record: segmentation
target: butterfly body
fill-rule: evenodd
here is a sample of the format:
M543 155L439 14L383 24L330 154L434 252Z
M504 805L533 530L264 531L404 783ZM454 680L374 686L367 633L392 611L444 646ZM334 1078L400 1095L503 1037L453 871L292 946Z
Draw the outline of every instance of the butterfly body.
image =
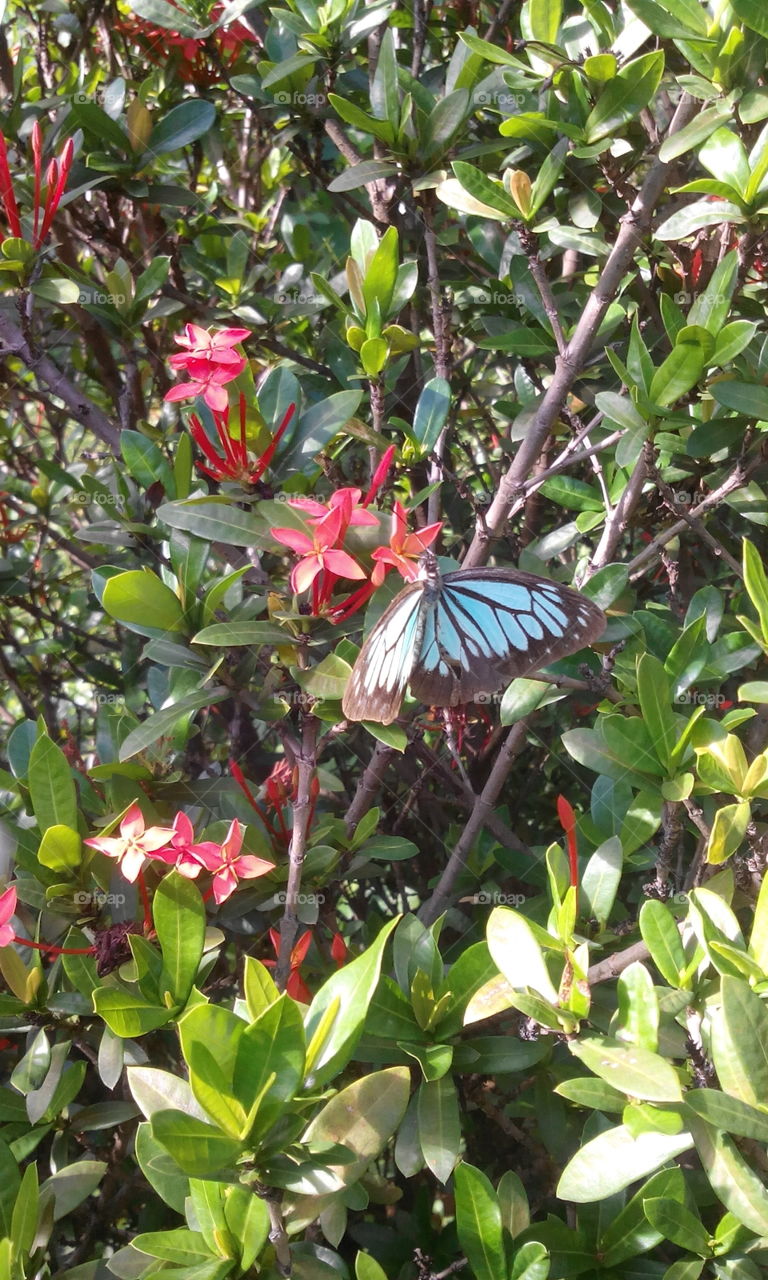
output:
M425 556L420 579L406 586L388 607L361 648L341 704L346 718L391 723L397 716L408 683L414 696L428 705L453 707L499 690L516 677L523 676L594 641L604 630L605 616L597 606L575 590L521 571L491 568L460 570L440 576L434 556Z

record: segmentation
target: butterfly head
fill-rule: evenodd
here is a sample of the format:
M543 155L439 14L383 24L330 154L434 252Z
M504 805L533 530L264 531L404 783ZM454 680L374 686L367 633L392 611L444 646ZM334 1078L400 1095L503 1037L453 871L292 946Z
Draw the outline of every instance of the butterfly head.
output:
M432 551L425 550L420 557L419 564L418 580L427 582L433 585L438 585L440 578L440 573L437 558Z

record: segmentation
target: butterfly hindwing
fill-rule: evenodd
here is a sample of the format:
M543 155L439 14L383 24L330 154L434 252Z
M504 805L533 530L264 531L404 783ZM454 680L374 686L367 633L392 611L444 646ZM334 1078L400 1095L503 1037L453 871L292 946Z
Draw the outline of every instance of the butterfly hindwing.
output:
M398 594L375 625L360 651L344 694L342 706L345 717L352 720L366 720L388 724L397 718L405 689L420 650L424 621L424 585L421 581L410 584Z
M437 604L426 619L420 653L410 672L410 686L415 697L431 706L454 706L469 701L481 693L493 693L514 678L528 674L594 641L604 631L605 616L595 604L571 588L519 571L500 569L461 570L445 575L439 583Z

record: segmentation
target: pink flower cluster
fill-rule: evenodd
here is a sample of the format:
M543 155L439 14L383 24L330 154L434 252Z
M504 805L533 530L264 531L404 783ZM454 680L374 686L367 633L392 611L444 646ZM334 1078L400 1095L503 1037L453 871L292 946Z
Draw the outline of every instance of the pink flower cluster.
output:
M136 881L147 858L155 859L175 868L187 878L196 878L203 869L213 875L212 890L217 905L224 902L236 888L239 880L261 876L274 869L274 863L241 852L245 829L234 819L222 844L208 841L195 843L193 825L182 811L176 814L172 827L147 827L139 805L134 803L128 809L121 823L119 836L105 836L86 839L84 843L117 860L122 874L131 883Z
M176 370L185 370L189 375L189 381L177 385L166 393L164 401L175 402L201 395L210 409L216 413L225 414L228 408L228 395L224 388L246 369L247 358L233 349L251 335L251 330L240 328L227 328L212 334L198 325L187 323L183 335L175 337L175 341L186 350L170 357L169 364Z
M416 533L408 533L406 509L397 501L393 512L389 545L373 550L374 569L369 581L365 569L342 547L349 527L378 524L378 518L367 508L386 478L396 449L392 445L382 457L365 498L360 489L347 487L337 490L326 504L300 497L289 500L290 504L306 512L311 532L281 527L272 528L270 532L275 540L288 547L300 557L290 576L290 588L297 594L312 589L312 612L315 616L326 610L332 621L341 622L364 605L383 580L390 568L395 568L406 581L413 581L418 575L417 562L422 553L433 543L441 528L441 522L430 525ZM363 581L363 585L340 602L328 608L335 585L339 579Z

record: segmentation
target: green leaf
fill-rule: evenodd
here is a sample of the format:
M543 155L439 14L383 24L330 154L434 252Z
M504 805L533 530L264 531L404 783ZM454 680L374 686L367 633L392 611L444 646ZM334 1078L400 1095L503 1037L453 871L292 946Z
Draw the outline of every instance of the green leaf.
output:
M701 326L687 325L678 332L673 349L654 374L649 391L649 398L656 404L666 407L676 402L698 382L712 355L715 344L712 334Z
M395 131L399 123L400 113L400 97L398 79L398 70L393 31L391 27L387 26L380 44L376 69L370 91L370 101L372 113L376 119L388 122Z
M731 0L731 7L738 20L750 29L763 37L768 38L768 14L761 0Z
M131 1242L133 1248L152 1257L162 1259L180 1264L193 1265L197 1262L209 1259L211 1254L202 1233L184 1228L175 1228L162 1231L144 1233L134 1236Z
M260 545L264 537L264 526L249 512L240 510L218 499L191 499L162 505L157 512L157 519L171 528L183 530L210 542L221 542L244 547Z
M169 1153L183 1172L192 1177L203 1177L220 1174L234 1165L242 1150L242 1142L224 1134L213 1126L174 1109L168 1109L156 1113L151 1120L152 1135Z
M394 1067L366 1075L346 1087L327 1102L302 1135L302 1142L322 1150L323 1146L341 1144L354 1153L357 1159L344 1165L330 1166L344 1185L351 1185L358 1179L370 1162L378 1157L405 1116L410 1090L410 1074L407 1067Z
M529 0L528 6L528 20L530 28L531 39L548 44L556 44L558 32L562 18L562 0Z
M212 706L230 696L230 691L222 687L214 687L209 690L205 690L185 696L171 706L155 713L127 735L120 749L120 760L124 761L141 752L164 736L170 735L182 718L205 707Z
M243 974L243 992L250 1018L254 1020L267 1008L277 1000L280 994L268 969L253 956L246 955Z
M590 915L596 919L602 927L608 919L620 884L623 861L623 856L621 842L618 836L613 836L601 844L592 855L588 862L582 877L581 885Z
M422 1083L418 1095L418 1109L419 1139L425 1162L440 1183L446 1183L458 1160L461 1141L461 1127L456 1089L451 1076L447 1075L437 1080Z
M62 826L74 829L78 827L77 793L70 766L61 749L46 735L41 735L35 743L29 756L28 782L33 810L40 830L45 833L49 828Z
M477 1280L501 1280L507 1273L501 1209L496 1193L487 1176L480 1170L462 1161L456 1168L454 1179L456 1207L456 1228L462 1249Z
M80 301L80 288L74 281L61 277L56 278L50 277L45 277L30 285L32 293L54 303L61 305L73 305Z
M147 146L149 152L158 155L178 150L201 137L211 129L216 119L216 109L213 103L203 99L189 98L173 108L153 127Z
M412 434L421 447L423 457L429 454L436 444L448 416L451 396L450 385L447 380L441 377L436 377L429 380L422 389L414 412Z
M174 870L165 875L155 891L152 906L154 923L163 956L163 982L167 979L174 1003L183 1008L189 996L202 958L206 924L205 908L199 891L193 881Z
M487 939L489 951L500 972L513 989L530 988L553 1004L557 1003L558 995L545 964L541 947L527 919L520 913L510 908L498 907L491 912L487 927Z
M185 36L194 36L198 29L198 23L182 8L165 0L128 0L129 9L152 24Z
M191 643L226 647L257 647L263 645L286 645L294 638L291 632L274 623L254 621L230 622L215 623L205 627L191 638Z
M679 931L674 916L667 905L659 901L649 900L643 904L639 917L639 924L642 938L649 950L651 958L667 983L672 987L680 986L681 975L685 968L685 956Z
M663 1238L663 1233L651 1227L643 1209L648 1197L664 1197L666 1203L682 1202L686 1193L685 1181L680 1169L661 1170L653 1176L609 1222L599 1241L601 1257L606 1267L617 1267L658 1244Z
M520 214L518 207L501 183L491 179L473 165L463 161L454 161L451 166L458 181L474 200L502 214L504 219L519 220Z
M397 277L399 240L397 229L390 226L382 237L375 252L369 262L363 280L363 292L367 315L373 311L375 302L378 303L380 316L384 319L388 315Z
M722 1006L718 1017L712 1021L711 1042L712 1057L722 1089L751 1106L762 1107L768 1097L768 1013L763 1002L745 981L726 975L721 978Z
M683 239L704 227L718 225L726 222L738 225L745 221L745 215L739 206L728 200L720 200L712 202L706 198L686 206L683 210L673 214L659 225L654 232L655 238L662 241Z
M728 379L714 381L708 389L716 402L751 419L768 420L768 388L758 383L749 383Z
M166 1024L173 1015L173 1010L163 1007L152 1005L139 995L123 989L104 985L94 990L92 995L95 1012L102 1017L114 1034L122 1038L134 1038Z
M355 1280L387 1280L387 1274L376 1260L369 1254L358 1251L355 1261Z
M67 1216L95 1191L108 1168L106 1162L84 1159L75 1162L59 1170L43 1183L40 1189L41 1201L49 1201L52 1195L54 1201L53 1217L55 1222Z
M17 1258L31 1252L37 1231L39 1208L39 1193L37 1167L31 1163L25 1170L18 1193L12 1215L10 1234L13 1243L14 1253Z
M313 1087L327 1083L348 1063L362 1034L368 1005L378 983L385 945L400 917L395 917L384 926L373 944L363 953L328 979L314 997L306 1016L305 1027L308 1044L307 1055L307 1082ZM336 1009L330 1024L326 1026L326 1016L332 1008Z
M315 457L329 444L355 414L361 402L363 393L354 389L333 394L313 405L304 412L292 435L288 452L280 455L276 467L281 478L293 471L305 471L307 467L314 464Z
M390 351L389 345L385 338L374 337L365 340L361 345L359 354L364 371L369 378L377 378L384 368L389 357Z
M744 1225L761 1236L768 1234L768 1192L763 1184L746 1162L730 1137L714 1129L703 1120L692 1118L690 1128L701 1164L713 1190L723 1205Z
M234 1094L249 1113L249 1120L259 1136L263 1135L286 1111L303 1078L305 1059L305 1039L301 1014L295 1002L284 994L262 1012L244 1032L236 1056L234 1070Z
M138 624L141 630L148 628L166 631L182 631L184 624L184 612L177 596L149 569L125 571L110 578L105 585L102 599L103 607L110 616L127 626Z
M762 635L768 639L768 579L758 549L747 539L743 540L743 566L745 586L751 602L758 614Z
M253 1267L267 1240L270 1228L269 1212L264 1200L244 1186L236 1186L229 1189L224 1202L224 1211L226 1224L239 1249L241 1268L245 1274Z
M723 806L716 811L707 846L707 861L713 865L722 864L738 850L744 839L751 817L751 806L747 800Z
M587 144L591 144L608 137L641 112L651 101L659 85L664 69L664 53L659 51L641 56L623 67L607 85L588 117L584 126Z
M662 1238L666 1238L679 1247L703 1257L710 1257L709 1233L700 1220L683 1205L674 1201L659 1197L649 1197L644 1202L644 1210L648 1220Z
M684 1103L716 1129L764 1143L768 1141L768 1115L765 1110L758 1110L754 1107L717 1089L702 1088L687 1090Z
M642 714L654 745L657 756L665 768L669 769L677 732L674 716L671 708L672 694L669 680L661 662L651 654L645 653L638 658L637 667L638 696Z
M559 1181L556 1192L560 1199L586 1203L604 1199L657 1169L691 1147L693 1140L690 1133L670 1135L648 1130L634 1136L622 1125L603 1132L580 1148L567 1165Z
M682 1091L679 1077L673 1066L660 1055L635 1045L628 1045L618 1040L607 1037L592 1036L569 1042L570 1051L593 1072L612 1086L634 1097L656 1102L673 1102L682 1100Z

